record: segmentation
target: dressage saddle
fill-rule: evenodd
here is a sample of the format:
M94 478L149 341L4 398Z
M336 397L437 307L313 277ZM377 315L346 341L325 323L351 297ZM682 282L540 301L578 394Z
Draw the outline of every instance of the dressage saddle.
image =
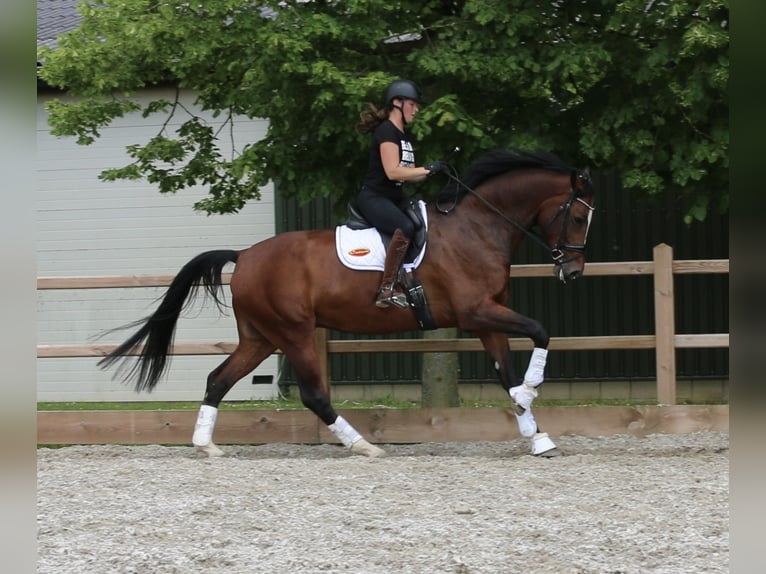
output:
M400 209L413 221L416 231L413 239L405 257L404 263L412 263L424 247L427 237L427 229L418 204L416 200L410 199L405 199L399 205ZM353 202L348 202L348 218L345 225L351 229L358 230L375 227L362 214ZM391 241L391 235L380 231L381 238L386 251Z

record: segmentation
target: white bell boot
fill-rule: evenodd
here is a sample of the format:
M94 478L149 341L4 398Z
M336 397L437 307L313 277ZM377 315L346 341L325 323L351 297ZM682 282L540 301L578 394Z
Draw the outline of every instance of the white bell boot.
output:
M531 440L531 454L535 456L541 456L546 458L550 458L560 456L563 454L557 447L553 441L552 441L547 433L535 433Z

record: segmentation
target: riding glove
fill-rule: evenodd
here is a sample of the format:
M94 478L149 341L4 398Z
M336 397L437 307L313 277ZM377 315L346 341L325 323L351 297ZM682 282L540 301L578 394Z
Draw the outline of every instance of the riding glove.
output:
M426 167L427 170L429 170L429 176L433 175L439 172L443 172L447 173L449 170L449 164L442 160L436 160Z

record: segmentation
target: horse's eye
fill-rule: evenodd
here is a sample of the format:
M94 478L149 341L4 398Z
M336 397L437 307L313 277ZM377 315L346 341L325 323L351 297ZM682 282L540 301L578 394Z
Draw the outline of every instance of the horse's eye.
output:
M579 217L577 216L573 218L574 223L578 225L583 225L587 223L587 219L583 217Z

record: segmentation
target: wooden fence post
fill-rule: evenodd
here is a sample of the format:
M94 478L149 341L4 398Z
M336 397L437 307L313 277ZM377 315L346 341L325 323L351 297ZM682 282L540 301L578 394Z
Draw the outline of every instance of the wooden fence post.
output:
M676 359L674 313L674 291L673 252L672 247L665 244L659 244L653 248L654 274L654 294L656 355L657 401L659 405L671 405L676 404Z
M329 372L328 330L324 328L317 328L315 331L314 340L316 352L319 364L320 372L322 381L326 384L328 396L331 397L331 388Z

